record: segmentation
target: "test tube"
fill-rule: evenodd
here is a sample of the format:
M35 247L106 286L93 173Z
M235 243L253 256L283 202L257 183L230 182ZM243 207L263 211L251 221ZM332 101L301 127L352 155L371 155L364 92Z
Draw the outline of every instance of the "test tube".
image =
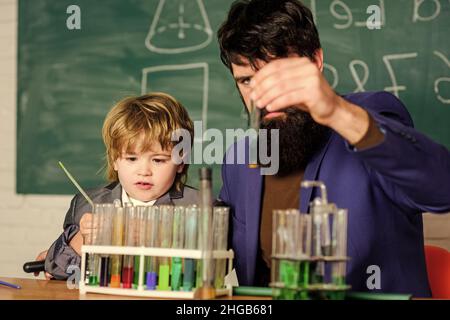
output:
M90 286L95 286L99 284L99 255L90 253L88 257L88 282ZM92 231L87 239L86 243L89 245L98 245L98 215L102 210L102 204L94 204L92 214L93 214L91 222L91 227Z
M120 206L120 203L115 205L113 216L112 241L112 246L123 246L124 230L124 208ZM120 288L121 280L121 265L122 255L113 255L111 258L111 276L110 287L116 288Z
M250 135L249 140L249 151L250 149L249 156L249 168L258 168L258 139L260 126L261 116L261 110L255 104L253 100L250 100L250 120L249 122L250 128L254 130L256 134L254 135Z
M295 258L298 262L298 268L299 272L298 285L300 289L297 298L301 300L308 299L308 293L307 289L309 284L310 264L311 250L311 216L307 214L301 214L298 210L294 210L295 218L295 226L293 235L295 240Z
M135 246L135 238L137 233L136 226L137 228L136 219L136 208L132 206L125 206L125 246ZM123 288L132 288L133 281L134 267L134 255L125 255L123 260L122 277L122 282Z
M311 279L311 283L318 284L323 284L325 276L325 265L323 261L323 246L326 242L323 238L328 237L326 230L327 228L324 227L324 218L325 216L319 206L318 206L313 206L311 210L313 230L312 231L312 254L316 260L312 266L310 267L314 269L313 274Z
M147 215L146 227L145 236L145 245L151 248L155 248L159 246L159 212L160 214L159 207L155 205L149 208ZM147 256L145 264L146 276L146 288L152 290L156 289L158 268L158 262L156 258L151 256Z
M326 212L322 212L321 235L321 251L323 256L331 256L332 254L332 245L331 241L332 235L332 221L333 217L332 213Z
M212 184L211 177L212 173L210 168L200 168L200 205L199 228L199 246L202 251L201 274L202 275L201 282L201 287L197 289L194 295L196 298L205 299L210 299L215 297L213 266L212 252L213 244L212 197Z
M287 288L292 290L286 291L286 299L295 299L296 295L300 278L300 262L295 260L296 256L296 243L295 241L299 233L298 227L299 211L295 209L285 210L286 222L285 228L287 232L285 240L286 242L285 251L287 260L282 261L282 267L281 274L282 272L283 281L286 285Z
M185 249L197 249L197 224L199 212L199 207L196 205L189 205L185 210ZM183 286L183 291L191 291L194 285L195 269L195 259L186 258L184 261Z
M214 207L213 212L213 230L214 240L213 246L214 250L218 250L223 251L227 249L228 239L229 212L229 207ZM217 259L215 266L215 288L220 289L224 287L224 280L226 273L226 259Z
M347 209L337 209L334 217L333 228L333 241L335 245L335 249L333 253L338 259L342 259L344 261L339 261L334 263L332 267L332 278L335 285L341 286L345 285L346 267L346 261L345 261L347 253L347 218L348 214Z
M145 246L145 231L146 215L148 207L146 206L137 206L135 210L136 210L135 217L135 230L136 232L134 238L134 246ZM141 257L135 254L134 259L134 268L133 287L136 288L139 284L139 273L141 262Z
M297 231L296 228L297 210L274 210L273 213L274 238L273 251L278 261L278 268L276 268L275 283L283 288L276 290L277 294L276 298L281 299L286 299L291 300L295 299L299 281L299 262L294 260L296 255L295 248L295 235Z
M112 221L114 206L111 204L102 204L102 211L98 214L99 220L99 229L100 245L105 246L111 245L112 225ZM109 283L110 271L110 256L107 254L100 254L100 286L107 287Z
M160 244L161 248L171 248L172 237L173 221L173 206L169 205L161 205L160 208ZM158 290L170 290L169 284L170 270L170 261L168 257L161 257L160 260L159 269Z
M185 210L184 206L174 206L173 223L173 229L172 248L177 249L184 249L185 217ZM180 290L182 277L182 257L172 257L171 274L171 286L172 290L176 291Z

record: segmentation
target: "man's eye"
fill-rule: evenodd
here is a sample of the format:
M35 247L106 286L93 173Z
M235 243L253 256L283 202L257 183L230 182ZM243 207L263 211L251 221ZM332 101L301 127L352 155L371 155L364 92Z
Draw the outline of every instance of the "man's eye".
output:
M241 78L237 81L239 85L241 85L248 86L250 84L251 78L249 77L245 77L247 78Z

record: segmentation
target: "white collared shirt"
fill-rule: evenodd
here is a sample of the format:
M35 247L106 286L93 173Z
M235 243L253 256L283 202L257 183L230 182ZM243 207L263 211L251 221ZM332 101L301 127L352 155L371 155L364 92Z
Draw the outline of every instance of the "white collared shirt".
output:
M122 205L125 206L125 203L131 203L133 207L134 206L151 206L157 201L155 200L157 199L146 202L140 201L136 199L131 198L126 192L122 186L122 193L121 197L122 201Z

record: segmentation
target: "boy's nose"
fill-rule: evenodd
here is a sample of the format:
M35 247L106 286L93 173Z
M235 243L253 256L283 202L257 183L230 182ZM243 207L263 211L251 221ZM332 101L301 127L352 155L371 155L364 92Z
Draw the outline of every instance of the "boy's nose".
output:
M148 176L152 175L151 165L146 163L140 166L138 174L140 175L147 176Z

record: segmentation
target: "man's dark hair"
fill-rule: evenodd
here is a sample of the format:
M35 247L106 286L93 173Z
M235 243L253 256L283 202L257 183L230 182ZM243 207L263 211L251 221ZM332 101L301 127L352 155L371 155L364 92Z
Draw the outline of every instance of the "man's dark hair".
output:
M256 60L262 60L267 62L274 58L286 57L291 54L307 57L315 61L314 53L321 48L319 36L310 10L298 0L238 0L232 4L227 18L218 31L218 39L220 47L221 61L231 70L231 63L243 66L242 58L246 58L254 69Z

